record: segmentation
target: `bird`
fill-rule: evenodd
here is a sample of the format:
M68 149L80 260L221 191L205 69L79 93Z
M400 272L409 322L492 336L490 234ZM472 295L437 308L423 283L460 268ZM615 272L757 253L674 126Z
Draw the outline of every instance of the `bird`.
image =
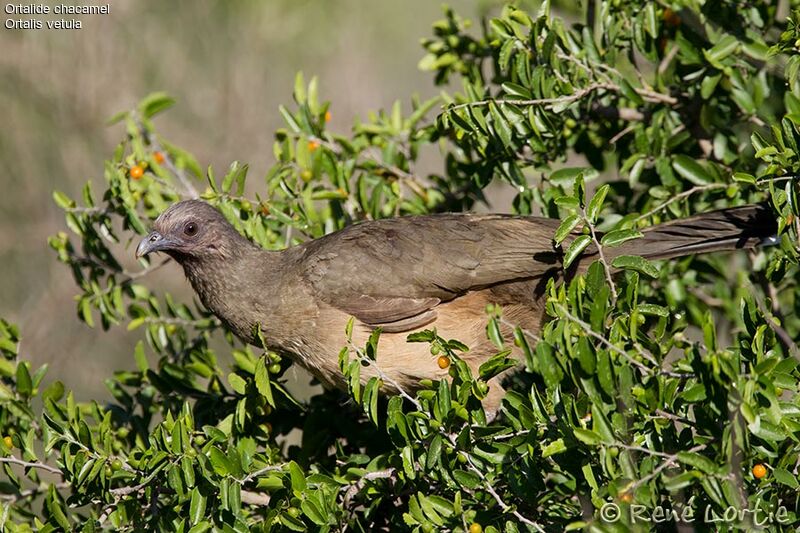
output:
M338 353L347 345L346 329L352 317L352 344L363 347L374 330L380 327L376 363L361 369L362 382L374 376L382 377L382 393L391 394L415 392L424 380L447 379L449 369L440 367L428 344L407 342L410 333L433 328L441 338L459 340L470 349L461 356L476 377L479 366L498 351L486 335L487 305L500 305L503 315L501 334L513 334L512 324L528 332L539 333L545 319L545 288L550 279L563 279L586 270L599 256L597 247L591 244L565 272L562 248L554 243L554 234L562 221L554 218L500 214L445 213L360 221L337 231L279 251L266 250L245 238L215 207L199 199L175 202L155 219L152 230L136 247L137 258L156 252L166 253L183 267L184 273L203 305L244 342L260 347L259 328L269 349L299 363L327 387L345 389L347 384L339 365ZM607 264L620 255L638 255L650 260L669 259L692 254L752 248L775 237L777 222L768 204L755 204L717 210L644 228L641 236L615 247L602 247ZM491 379L482 405L490 420L498 413L504 393L499 376ZM566 247L578 234L573 233L561 244Z

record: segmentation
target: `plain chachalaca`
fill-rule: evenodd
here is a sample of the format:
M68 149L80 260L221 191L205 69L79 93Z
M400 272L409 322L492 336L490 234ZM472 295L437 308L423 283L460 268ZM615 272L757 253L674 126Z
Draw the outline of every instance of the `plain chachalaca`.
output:
M561 252L553 246L553 237L560 220L528 216L461 214L441 214L366 221L283 251L266 251L247 240L213 207L201 201L191 200L174 204L156 219L153 232L137 246L137 257L158 251L167 253L181 265L203 304L243 341L257 345L256 328L260 326L270 349L293 358L326 385L345 387L338 365L338 353L346 343L345 328L351 315L357 320L352 342L362 347L373 329L381 327L377 364L383 372L405 390L415 390L422 379L442 379L448 372L438 366L427 345L405 341L410 332L435 327L440 336L459 340L471 348L463 357L474 371L497 350L486 337L486 304L501 304L506 321L538 334L544 318L543 288L550 277L562 275ZM706 213L644 229L642 237L603 251L607 262L620 255L639 255L649 259L666 259L691 254L753 247L776 232L776 220L767 206L751 205ZM504 391L493 382L484 405L490 416L497 412ZM574 268L584 272L598 254L591 246L584 252ZM369 366L361 370L362 381L377 373ZM393 392L391 383L385 383L386 392Z

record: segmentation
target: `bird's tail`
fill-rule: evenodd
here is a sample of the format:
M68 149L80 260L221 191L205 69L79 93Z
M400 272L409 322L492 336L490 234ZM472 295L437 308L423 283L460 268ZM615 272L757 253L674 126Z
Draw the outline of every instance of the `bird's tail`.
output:
M643 230L643 237L629 241L616 248L608 248L606 254L610 254L612 258L623 255L638 255L651 260L667 259L694 254L741 249L750 249L762 244L768 244L773 240L777 232L777 223L774 213L767 204L756 204L713 211L657 225Z

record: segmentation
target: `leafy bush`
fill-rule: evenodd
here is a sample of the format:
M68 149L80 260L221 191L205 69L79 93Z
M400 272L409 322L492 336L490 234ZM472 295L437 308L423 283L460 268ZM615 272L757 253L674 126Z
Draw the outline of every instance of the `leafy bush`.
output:
M153 117L173 103L159 93L114 118L125 127L125 137L107 162L100 195L87 183L80 200L55 192L70 231L52 236L50 245L75 276L78 317L89 326L127 327L143 334L133 353L136 369L119 371L107 381L112 403L82 402L17 355L20 334L12 324L0 322L0 417L2 481L0 527L8 531L97 529L190 531L333 530L509 531L649 529L657 508L678 514L699 529L798 525L800 409L797 338L800 333L797 182L800 105L798 16L783 21L773 1L645 3L617 0L588 3L580 22L569 24L546 1L536 14L511 5L476 30L448 8L427 41L420 67L433 72L437 84L453 81L462 89L371 115L344 136L327 130L330 105L320 100L316 81L297 76L293 106L279 109L287 126L275 133L275 164L262 182L246 188L247 166L235 162L222 178L155 132ZM197 194L218 207L237 229L265 248L277 249L328 233L358 220L474 208L494 179L515 187L514 212L561 217L559 236L581 228L586 235L564 253L568 260L590 243L609 247L636 235L636 229L715 208L768 200L779 222L778 245L751 253L713 254L654 264L637 257L626 260L615 275L603 261L566 283L549 283L546 292L549 321L540 333L516 329L513 338L502 338L499 325L507 322L499 307L487 311L487 332L499 352L473 376L459 357L468 347L429 331L412 336L452 362L452 380L430 383L415 396L378 397L379 377L361 383L360 368L381 361L378 333L364 347L352 345L342 331L341 368L352 384L346 393L328 391L299 404L284 388L282 375L291 363L266 350L242 345L203 309L159 291L146 277L164 263L157 259L130 270L131 244L172 201ZM500 417L488 425L480 403L488 378L504 370L512 342L524 350L523 370L511 376ZM420 174L419 154L435 145L445 163L441 174ZM211 340L224 337L233 366L221 365ZM303 432L298 444L285 437L296 429Z

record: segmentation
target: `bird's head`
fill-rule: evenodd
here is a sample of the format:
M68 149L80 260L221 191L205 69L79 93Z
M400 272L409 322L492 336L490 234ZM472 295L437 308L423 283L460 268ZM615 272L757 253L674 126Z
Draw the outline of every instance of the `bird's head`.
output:
M154 252L165 252L180 262L191 259L200 260L212 258L225 258L235 253L243 244L247 247L252 245L243 237L234 228L217 209L200 200L188 200L176 203L163 212L155 221L152 232L143 239L136 248L136 258L142 257Z

